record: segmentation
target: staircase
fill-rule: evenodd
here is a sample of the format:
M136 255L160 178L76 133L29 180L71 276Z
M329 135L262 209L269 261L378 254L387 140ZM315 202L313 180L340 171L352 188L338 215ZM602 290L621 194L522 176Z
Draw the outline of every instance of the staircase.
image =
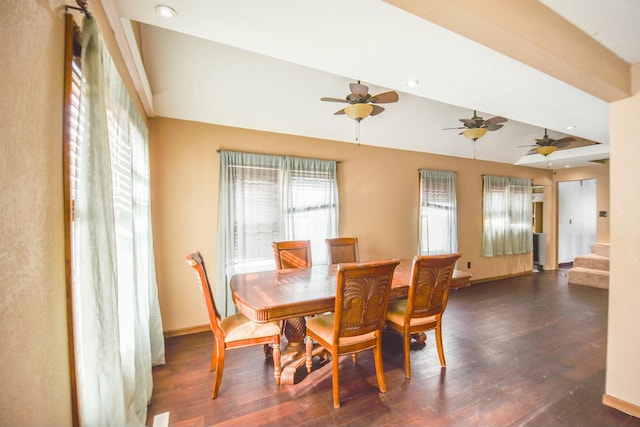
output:
M610 243L594 243L591 247L591 253L575 257L573 267L568 272L568 283L571 284L581 285L607 289L609 288L609 255Z

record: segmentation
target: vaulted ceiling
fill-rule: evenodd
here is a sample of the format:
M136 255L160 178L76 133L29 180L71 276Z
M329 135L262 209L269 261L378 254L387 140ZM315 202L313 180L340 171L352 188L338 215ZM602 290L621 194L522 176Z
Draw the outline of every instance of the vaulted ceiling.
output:
M333 115L345 105L320 101L321 97L344 98L349 92L349 84L360 80L374 94L395 89L400 95L398 103L384 104L385 112L361 121L359 144L372 145L545 168L592 165L609 156L608 103L629 95L628 65L640 62L640 2L633 0L522 0L517 2L494 0L324 0L318 3L295 0L101 0L149 116L159 116L355 143L356 123L344 115ZM456 131L442 129L461 126L460 118L470 118L475 110L486 119L499 114L509 120L502 129L488 133L474 144ZM551 138L574 136L581 147L559 150L547 157L529 153L536 138L542 138L546 127ZM161 18L154 8L161 2L177 11L173 18ZM409 80L418 80L418 86L407 86Z

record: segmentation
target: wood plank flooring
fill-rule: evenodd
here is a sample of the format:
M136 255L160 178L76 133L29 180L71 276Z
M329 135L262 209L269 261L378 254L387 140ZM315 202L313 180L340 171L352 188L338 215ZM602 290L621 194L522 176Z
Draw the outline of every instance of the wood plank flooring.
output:
M378 393L372 354L368 351L359 355L357 365L348 356L340 359L341 409L332 408L331 362L323 363L318 358L310 375L301 368L293 385L275 385L270 359L265 360L261 346L228 351L220 393L214 401L210 397L213 375L209 370L213 339L209 332L170 338L166 342L166 365L153 368L154 392L148 411L147 425L152 426L154 415L169 411L169 425L174 426L454 426L640 426L640 420L601 403L604 394L608 290L567 284L566 270L557 270L478 284L452 291L443 324L443 338L447 368L440 368L433 332L429 332L426 346L411 350L412 379L404 378L401 338L391 332L384 335L386 394Z

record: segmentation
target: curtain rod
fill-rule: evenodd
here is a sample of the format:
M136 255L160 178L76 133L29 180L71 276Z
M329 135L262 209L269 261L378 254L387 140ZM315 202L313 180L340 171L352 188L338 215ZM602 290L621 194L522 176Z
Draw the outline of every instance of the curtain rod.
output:
M340 164L343 162L339 160L325 159L315 159L306 157L294 156L290 156L277 154L263 153L248 152L232 150L218 149L215 151L219 154L223 151L230 151L240 153L250 154L265 155L280 157L295 157L308 159L313 160L323 160L334 161L338 164Z
M76 2L78 6L73 6L65 5L65 12L66 12L70 9L76 10L81 12L87 16L88 18L92 18L92 17L91 13L87 10L88 4L88 0L76 0Z
M483 174L481 175L482 177L489 176L495 176L509 178L526 179L528 179L527 178L522 178L510 176L497 175L487 174ZM528 178L531 181L533 182L535 180L532 178Z
M452 172L456 174L457 174L457 171L444 170L428 168L419 168L418 171L419 173L422 170L430 170L446 172Z

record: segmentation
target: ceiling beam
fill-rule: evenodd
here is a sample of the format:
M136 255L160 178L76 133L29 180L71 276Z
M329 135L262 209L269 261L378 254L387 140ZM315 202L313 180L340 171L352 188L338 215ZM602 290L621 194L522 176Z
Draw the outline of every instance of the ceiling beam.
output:
M540 2L533 0L385 0L386 2L433 23L484 45L608 102L619 100L631 96L630 65L591 37Z

